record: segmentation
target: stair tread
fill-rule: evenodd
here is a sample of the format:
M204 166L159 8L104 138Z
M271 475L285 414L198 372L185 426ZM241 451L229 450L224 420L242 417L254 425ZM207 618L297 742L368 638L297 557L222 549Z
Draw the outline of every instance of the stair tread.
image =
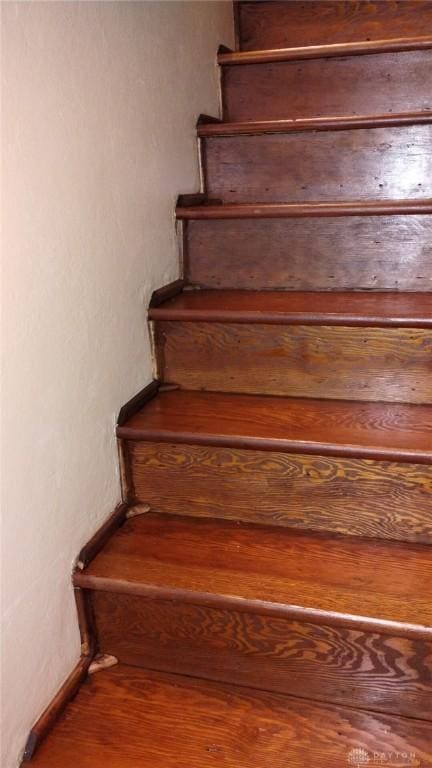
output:
M201 122L197 127L198 136L203 137L255 134L260 133L280 133L311 130L337 130L353 128L369 128L385 126L399 126L432 122L432 110L419 110L418 111L395 113L389 113L373 115L354 115L292 119L266 120L234 122Z
M193 290L182 293L149 311L149 319L162 320L241 322L323 324L432 327L432 293L370 292L348 291L325 292L262 291L226 290Z
M176 390L160 393L117 429L118 436L128 439L215 445L268 450L296 451L302 453L360 456L432 463L432 407L425 405L348 401L200 392Z
M333 768L346 764L350 750L362 748L373 753L414 752L419 764L431 765L429 750L432 725L423 721L312 702L301 698L257 691L225 684L194 680L183 676L150 672L126 665L119 665L91 677L70 704L52 732L42 744L31 763L37 768L107 768L133 768L150 765L154 768L200 768L220 761L228 768L250 768L255 765L261 768L301 768L318 764L323 768Z
M431 550L425 545L411 544L307 533L269 526L260 526L232 521L149 513L130 520L117 532L85 570L76 574L75 583L82 587L118 591L134 591L143 594L174 599L183 597L209 604L227 605L284 614L291 613L313 619L359 621L379 627L395 623L407 632L415 628L432 635L432 565Z
M237 51L223 50L218 53L218 64L230 66L257 63L266 63L318 58L340 57L354 55L387 53L426 49L432 48L432 35L386 39L371 41L364 41L344 43L338 43L286 48L243 51Z
M417 200L413 199L405 200L374 200L294 203L226 203L220 204L220 201L209 200L207 204L185 206L180 204L176 208L176 218L181 219L213 219L236 218L275 218L298 217L343 216L355 216L421 214L425 215L432 214L432 199Z

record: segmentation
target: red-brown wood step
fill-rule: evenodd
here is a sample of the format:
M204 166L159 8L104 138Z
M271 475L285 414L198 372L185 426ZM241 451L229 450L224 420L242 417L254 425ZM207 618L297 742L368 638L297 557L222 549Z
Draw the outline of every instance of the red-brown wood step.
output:
M230 290L187 290L160 306L149 309L149 318L153 320L210 322L262 323L316 325L326 325L395 327L415 327L432 328L432 293L370 292L341 291L327 292L248 291Z
M123 662L148 668L234 683L330 702L432 720L432 611L429 597L432 581L430 549L423 546L293 532L288 529L248 525L227 521L169 516L150 513L127 521L85 571L75 573L74 584L90 591L100 651L113 654Z
M425 463L432 464L432 408L424 405L325 400L179 391L163 392L148 403L145 407L117 429L118 436L130 440L215 445L273 451L296 452L306 454L322 454Z
M430 724L420 721L310 702L301 699L176 676L150 672L124 665L120 665L90 678L70 705L53 732L42 745L31 764L38 768L134 768L148 766L155 768L199 768L222 763L227 768L303 768L314 765L324 768L340 768L356 750L363 750L365 755L406 753L414 757L412 765L431 766L429 743L432 737Z

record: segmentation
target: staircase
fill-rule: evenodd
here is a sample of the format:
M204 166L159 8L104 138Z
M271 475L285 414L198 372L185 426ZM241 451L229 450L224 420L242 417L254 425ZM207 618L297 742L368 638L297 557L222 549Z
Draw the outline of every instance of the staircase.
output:
M82 664L67 686L68 697L87 679L33 757L33 748L66 701L62 694L32 732L26 755L37 768L160 768L198 768L213 765L241 768L337 768L380 764L388 768L432 766L432 114L432 1L378 2L244 2L234 3L239 51L220 50L224 121L203 117L198 122L205 193L180 197L176 218L183 223L184 278L154 293L149 311L159 378L123 408L117 425L125 501L82 552L74 576L83 640ZM119 663L85 678L95 651Z

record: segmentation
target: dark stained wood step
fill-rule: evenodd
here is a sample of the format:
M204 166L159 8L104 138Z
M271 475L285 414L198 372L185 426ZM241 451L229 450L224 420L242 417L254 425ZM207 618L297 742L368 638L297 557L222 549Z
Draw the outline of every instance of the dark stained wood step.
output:
M343 200L377 200L425 198L432 198L432 125L413 125L327 132L294 132L243 136L211 137L204 140L203 161L206 189L210 197L221 198L225 203L270 202L303 202Z
M356 115L336 117L323 117L304 119L295 119L237 122L225 122L216 120L209 122L201 121L197 127L197 133L199 137L204 138L216 136L248 135L310 131L330 131L363 128L368 128L428 124L432 122L432 111L425 110L423 111L377 115Z
M86 570L75 573L75 584L90 590L100 649L134 665L234 683L336 703L428 719L432 719L432 638L430 594L432 574L430 548L417 545L298 533L288 529L246 525L232 522L149 514L127 521Z
M82 588L172 599L186 599L196 604L247 609L274 616L288 616L316 621L334 621L336 625L355 626L432 639L432 557L430 548L421 545L309 534L276 527L257 526L229 521L190 518L149 513L127 521L114 535L85 570L74 573L74 584Z
M407 112L432 109L431 73L432 69L432 49L427 49L329 58L275 61L270 60L276 54L270 50L267 63L263 60L245 65L222 67L222 87L223 117L225 122L237 122L288 119L306 119L310 118ZM232 54L234 59L244 54Z
M363 41L400 37L412 37L432 29L432 3L428 0L404 0L404 2L388 2L388 0L378 0L374 2L353 0L342 2L338 0L309 0L305 3L294 0L273 0L269 2L248 2L244 0L238 3L237 20L241 50L249 50L320 45L324 44Z
M429 748L431 725L422 721L315 703L297 698L255 691L250 689L145 671L124 664L89 678L31 763L37 768L132 768L148 766L155 768L199 768L222 761L225 768L287 768L304 768L318 763L321 768L333 768L344 765L355 749L364 749L367 754L407 753L425 767L432 765Z
M219 289L232 288L255 290L285 289L290 291L361 290L432 291L432 215L386 215L311 217L190 219L184 222L184 269L187 282L204 288Z
M149 310L149 319L154 320L203 322L323 325L432 328L432 293L371 292L312 292L213 290L187 290L162 304Z
M428 406L399 404L253 396L198 392L172 391L161 393L116 431L118 436L130 440L196 444L311 454L341 456L432 464L432 408Z
M423 35L425 36L405 37L368 41L358 41L346 43L335 43L322 45L285 48L273 48L264 50L242 51L222 51L218 53L218 64L231 66L248 64L267 63L338 57L400 52L418 50L425 50L432 49L432 35Z
M404 200L369 200L313 202L299 203L262 203L210 204L191 206L177 205L176 210L176 215L179 220L266 218L292 218L315 217L357 216L427 215L432 214L432 199Z

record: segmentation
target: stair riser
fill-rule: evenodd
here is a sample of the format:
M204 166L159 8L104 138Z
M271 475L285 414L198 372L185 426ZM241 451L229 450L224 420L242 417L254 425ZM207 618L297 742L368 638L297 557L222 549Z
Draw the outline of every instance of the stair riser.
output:
M240 45L240 50L254 50L329 44L425 35L425 30L432 27L432 2L415 0L406 0L402 3L383 0L373 3L354 0L349 2L318 0L309 0L305 3L282 0L278 2L239 2L238 18Z
M100 652L113 654L122 662L150 669L179 673L324 701L426 719L432 717L431 644L424 641L350 629L194 605L185 602L151 599L133 595L92 592Z
M202 287L215 288L315 290L352 289L417 291L432 290L432 216L393 216L308 218L187 221L185 233L185 273L188 282Z
M205 140L204 163L207 190L209 195L231 203L250 202L302 202L348 200L428 198L432 196L432 125L351 130L345 131L222 137L215 137Z
M391 112L413 111L432 108L432 96L430 84L430 73L432 69L432 50L353 56L349 57L231 66L224 66L222 72L224 119L230 121L264 120L359 114L380 114Z
M327 327L323 326L281 325L253 323L168 322L156 322L156 342L159 358L159 375L165 381L178 384L183 389L320 398L421 403L432 403L432 333L430 329Z
M199 517L222 518L310 530L432 544L432 468L426 465L306 455L177 444L126 441L124 446L129 472L129 494L132 502L148 503L153 511Z

